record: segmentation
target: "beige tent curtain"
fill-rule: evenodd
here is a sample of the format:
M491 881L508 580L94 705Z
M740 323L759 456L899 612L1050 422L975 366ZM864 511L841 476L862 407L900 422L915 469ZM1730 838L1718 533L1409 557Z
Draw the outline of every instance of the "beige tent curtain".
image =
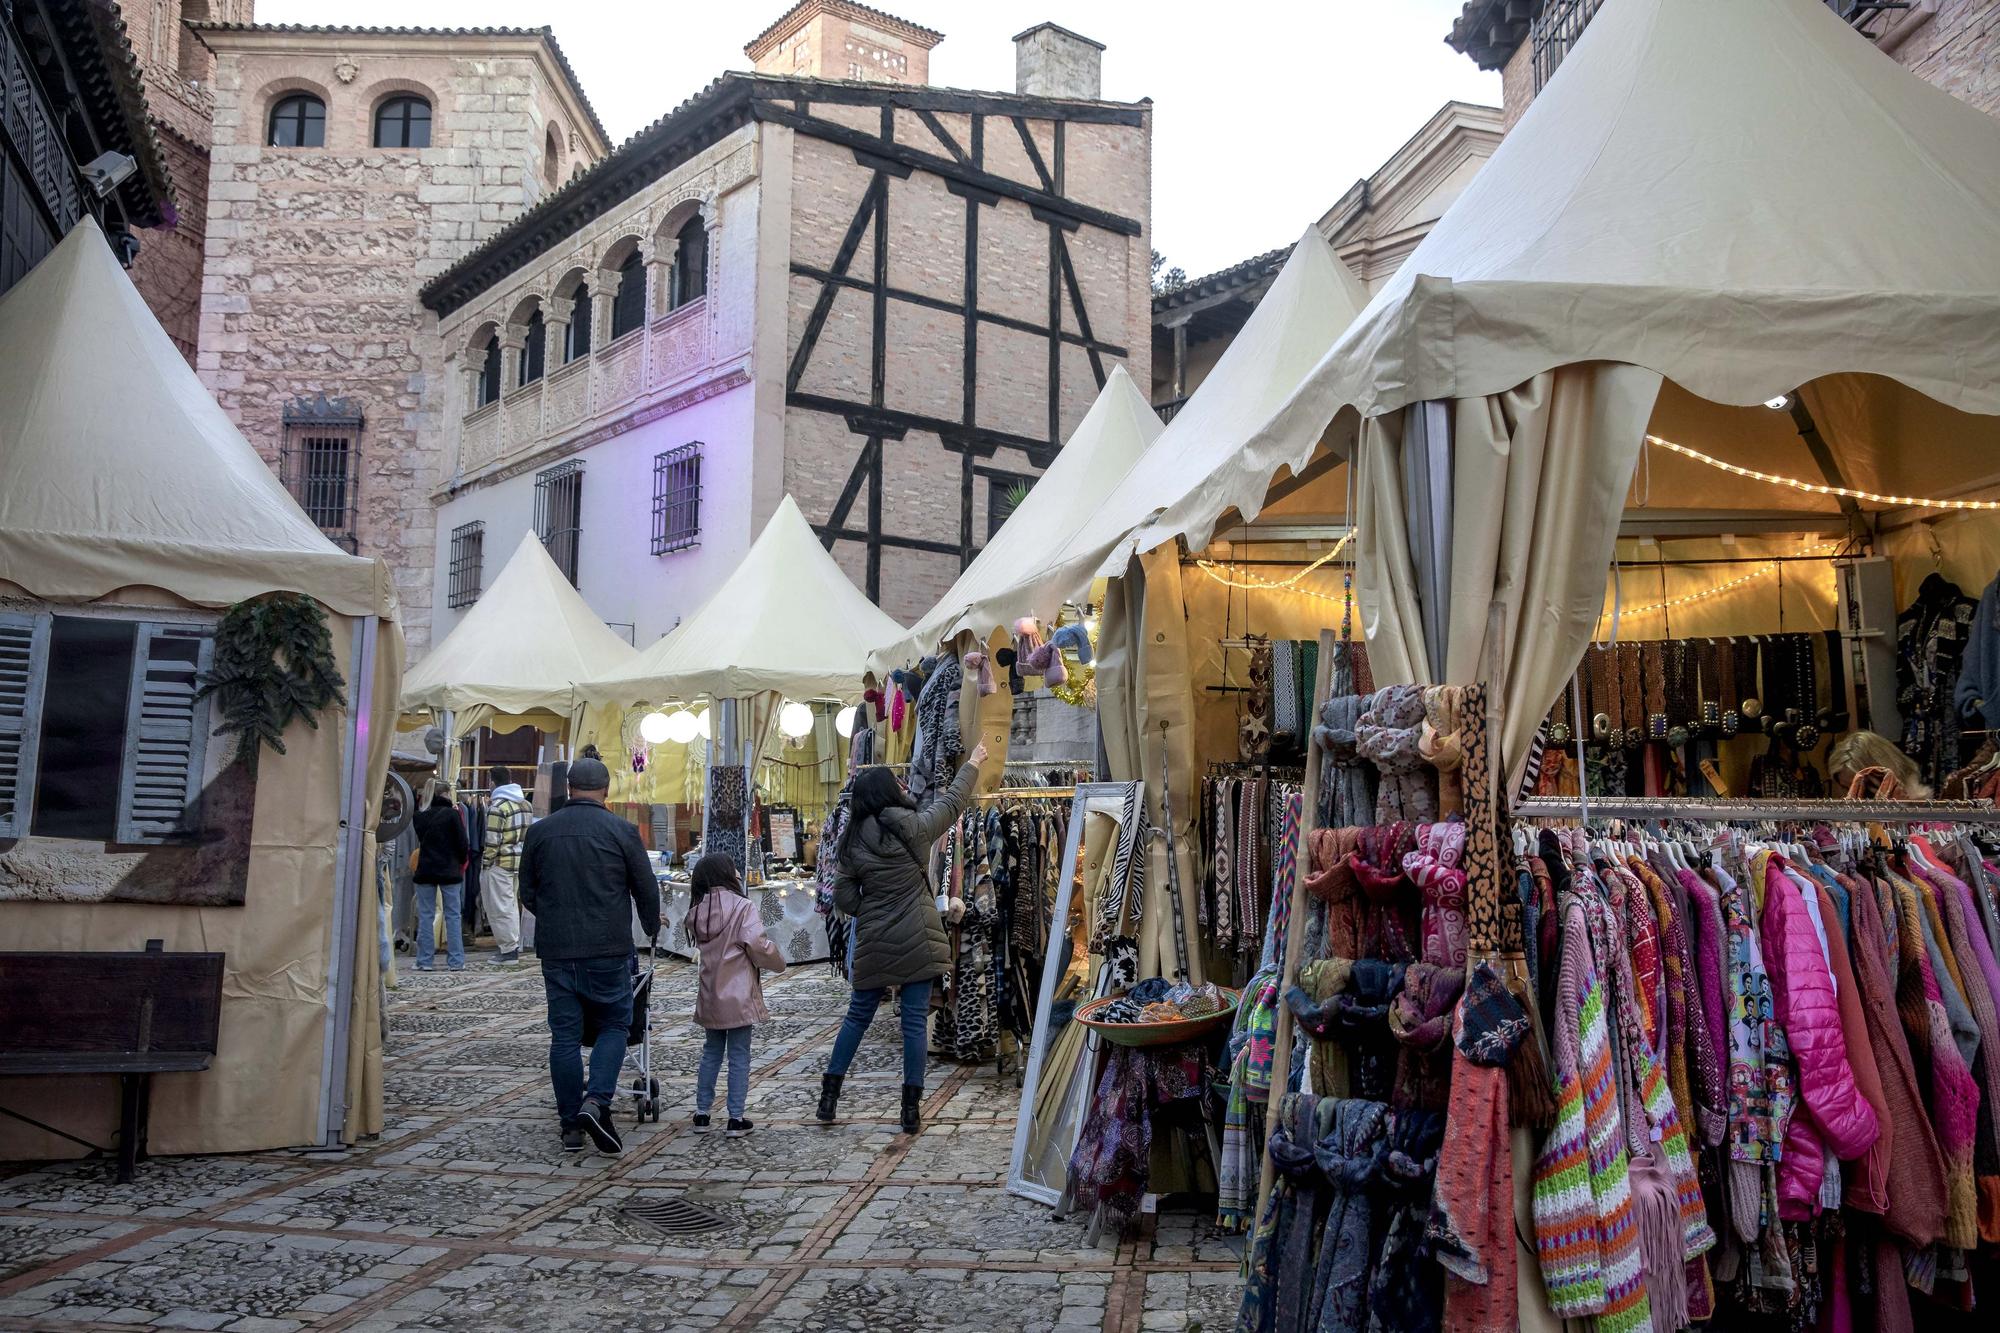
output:
M1452 406L1452 526L1446 678L1463 684L1479 677L1486 659L1490 608L1503 606L1505 680L1501 762L1510 777L1525 760L1534 731L1575 669L1597 621L1626 493L1662 377L1644 368L1599 361L1547 371L1502 394L1456 400ZM1401 414L1365 422L1362 434L1357 583L1376 679L1384 683L1421 680L1427 657L1404 515Z
M1206 979L1197 930L1198 858L1194 853L1199 773L1195 754L1187 622L1183 612L1177 547L1169 545L1132 559L1124 576L1108 584L1096 655L1100 718L1111 781L1144 781L1151 827L1163 827L1158 790L1162 767L1161 726L1164 722L1172 769L1175 849L1182 888L1182 914L1188 928L1190 979L1198 984ZM1144 906L1139 933L1141 977L1171 974L1176 956L1165 844L1156 839L1149 848Z

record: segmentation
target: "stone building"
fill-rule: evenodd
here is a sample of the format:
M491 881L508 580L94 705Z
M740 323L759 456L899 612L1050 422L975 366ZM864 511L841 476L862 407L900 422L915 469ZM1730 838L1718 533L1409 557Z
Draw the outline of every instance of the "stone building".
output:
M206 82L189 81L212 111L196 368L217 398L325 531L351 549L384 557L396 580L411 651L419 654L429 642L434 522L430 499L450 465L438 416L444 356L415 291L607 153L608 137L548 29L401 29L207 23L183 27L182 48L200 45L180 66L206 71Z
M772 73L726 74L628 141L600 165L509 225L423 287L449 374L430 383L424 410L437 413L444 475L437 497L435 636L446 633L523 531L536 529L600 615L646 644L703 601L789 491L858 585L905 620L930 607L1081 418L1113 364L1149 375L1150 106L1099 101L1095 43L1040 71L1016 93L972 93L917 85L938 35L839 0L806 0L746 48L761 67L843 69L853 43L898 54L861 80Z
M1351 186L1315 224L1350 270L1371 292L1389 279L1497 148L1503 133L1499 108L1449 101L1375 172ZM1200 385L1290 256L1290 247L1280 247L1153 298L1152 400L1167 416Z
M1991 0L1827 0L1829 6L1881 49L1923 79L1992 114L2000 115L2000 7ZM1468 0L1445 40L1474 61L1482 69L1502 72L1505 125L1512 128L1605 0Z

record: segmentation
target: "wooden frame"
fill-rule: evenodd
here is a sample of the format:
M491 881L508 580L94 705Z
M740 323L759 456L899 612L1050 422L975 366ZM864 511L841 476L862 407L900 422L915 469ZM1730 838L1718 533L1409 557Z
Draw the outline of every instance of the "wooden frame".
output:
M1028 1053L1006 1185L1008 1192L1056 1208L1069 1190L1027 1178L1027 1158L1035 1123L1034 1111L1050 1034L1048 1029L1055 988L1061 969L1053 944L1057 931L1066 929L1077 888L1077 868L1088 816L1093 810L1122 812L1128 792L1141 784L1129 782L1095 782L1076 785L1062 863L1065 871L1052 918L1051 945L1039 985L1035 1020ZM1065 1097L1065 1108L1076 1104L1075 1126L1080 1130L1082 1114L1095 1082L1095 1056L1102 1044L1099 1037L1086 1035L1084 1053L1079 1063L1080 1078L1075 1078ZM1066 1113L1049 1131L1055 1133L1070 1118Z

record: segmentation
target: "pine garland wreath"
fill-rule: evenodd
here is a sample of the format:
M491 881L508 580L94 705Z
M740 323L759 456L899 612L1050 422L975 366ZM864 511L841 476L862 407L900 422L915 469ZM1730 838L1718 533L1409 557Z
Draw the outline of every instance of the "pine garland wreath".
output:
M262 742L281 754L286 752L282 733L298 718L317 729L317 713L345 705L345 682L334 658L326 614L313 600L298 594L277 593L232 605L216 627L213 668L201 677L197 699L215 694L222 721L213 734L238 734L237 759L254 765Z

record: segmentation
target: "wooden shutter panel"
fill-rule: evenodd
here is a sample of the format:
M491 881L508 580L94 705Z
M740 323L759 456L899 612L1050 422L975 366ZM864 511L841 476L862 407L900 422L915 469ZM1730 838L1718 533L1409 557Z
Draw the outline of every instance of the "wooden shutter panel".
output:
M48 615L0 614L0 838L20 838L29 832L35 786L43 700L52 620Z
M209 700L195 701L198 675L211 667L214 643L211 630L201 626L141 621L137 630L117 814L116 841L122 844L154 844L174 841L199 831L198 810L208 732Z

